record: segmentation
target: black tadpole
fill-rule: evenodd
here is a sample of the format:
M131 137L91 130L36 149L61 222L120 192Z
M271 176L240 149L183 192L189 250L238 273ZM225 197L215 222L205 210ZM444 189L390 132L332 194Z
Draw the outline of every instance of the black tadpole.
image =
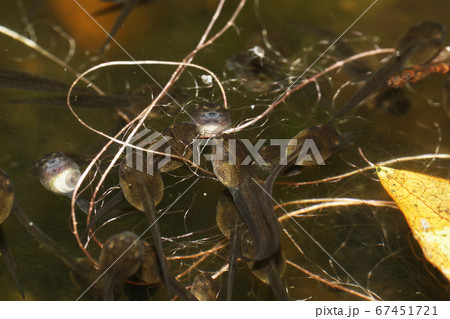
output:
M161 238L159 227L157 220L156 210L152 200L152 197L146 185L139 180L136 186L142 190L141 194L142 194L143 205L146 218L148 223L151 228L152 236L158 258L160 268L163 280L167 288L184 300L196 300L196 298L191 294L174 278L169 274L166 261L166 257L164 253Z
M247 226L254 243L250 250L245 252L241 249L246 258L257 260L263 259L273 254L277 249L279 245L280 230L278 221L275 216L264 215L262 211L260 198L265 196L260 188L252 180L249 165L240 165L248 155L245 147L240 139L234 139L227 136L220 136L221 132L225 130L231 126L231 119L229 114L222 104L206 104L197 105L195 110L191 115L193 123L197 125L197 130L201 136L206 137L217 136L213 138L215 153L212 159L213 170L218 179L230 192L242 218Z
M265 195L261 197L261 205L264 216L276 216L272 204L272 192L275 181L285 170L294 165L308 166L317 164L317 158L299 158L304 144L308 140L312 140L318 151L322 160L326 159L333 153L339 142L339 135L336 130L329 126L323 125L308 128L302 131L293 138L296 140L296 146L292 147L288 147L286 157L287 155L286 164L282 161L274 168L272 172L265 181L263 187ZM284 300L287 295L281 282L279 274L281 272L280 267L284 266L282 261L280 264L280 256L282 256L281 248L277 247L271 257L264 260L258 261L260 267L264 269L265 278L269 283L277 298Z
M1 224L5 221L10 214L13 206L14 200L14 191L11 179L9 177L1 168L0 170L0 252L4 263L7 269L14 281L23 299L25 299L24 291L20 283L18 278L18 274L16 265L15 260L11 252L8 244Z
M111 217L111 213L115 208L117 206L124 200L123 192L121 191L118 193L112 198L102 207L101 207L89 222L82 234L81 237L86 237L94 226L95 226L98 221L107 216Z
M304 166L316 165L317 157L313 161L299 158L302 149L306 140L312 140L318 151L322 159L325 160L332 154L339 143L340 138L338 132L330 126L326 125L319 125L305 129L295 136L296 144L295 148L288 148L286 156L287 158L285 164L281 161L273 170L271 174L266 179L263 186L265 193L271 195L262 197L262 204L264 215L269 216L275 215L273 208L271 197L275 180L286 170L293 165L300 164Z
M319 126L310 127L303 130L292 139L296 142L295 147L288 147L286 151L286 162L279 161L281 162L274 167L270 175L266 179L264 183L264 189L267 194L272 194L273 186L275 181L280 175L282 173L290 167L294 165L308 166L313 165L317 165L317 158L311 159L298 158L306 140L312 140L320 155L322 160L325 160L332 155L339 143L340 137L338 132L330 126L326 125L317 125ZM269 206L273 212L273 209L271 203L270 198L266 196L264 206L266 210Z
M135 274L142 264L144 252L144 245L137 235L128 231L112 235L103 245L99 260L100 272L105 273L104 294L104 301L110 301L114 300L114 289L118 282Z
M107 35L107 37L104 43L99 51L97 55L101 57L109 45L111 41L118 31L122 24L133 8L140 0L128 0L126 1L121 1L119 2L124 2L121 12L119 16L116 20L114 25Z
M0 226L0 252L4 263L7 269L14 281L20 294L23 299L27 299L25 297L24 291L20 282L18 278L18 273L16 265L15 260L11 252L3 231L1 224Z
M44 188L56 194L66 196L72 199L73 192L78 182L81 175L80 169L77 163L75 163L72 159L61 152L52 152L39 159L35 164L35 168L38 172L38 176ZM89 202L78 197L75 204L85 213L87 213L89 208Z
M137 163L142 163L142 157L134 158L135 154L129 154L124 158L120 167L119 176L120 183L124 196L130 204L139 210L144 212L151 231L156 253L158 258L159 267L163 281L169 291L177 295L184 300L197 300L182 285L169 274L166 262L166 257L164 253L159 226L157 220L157 215L155 206L160 202L163 196L164 185L158 170L143 165L143 170L138 170L134 168Z
M446 34L444 26L438 23L426 21L412 27L400 38L396 46L397 52L383 66L373 73L360 89L358 89L355 93L339 112L335 115L330 123L332 123L346 114L356 107L372 93L385 83L389 77L403 68L407 63L418 64L424 64L430 61L440 52L443 47Z
M216 218L217 224L220 230L230 241L230 255L228 277L227 293L226 300L232 300L232 296L235 268L238 255L242 258L242 250L246 245L251 251L255 245L253 238L249 234L248 228L245 224L233 199L227 189L220 197L216 207L217 213ZM285 260L280 261L279 256L284 256L281 247L278 247L275 253L268 257L262 260L249 260L247 263L250 269L261 281L270 286L277 300L288 300L289 298L281 278L284 272L285 266ZM244 257L243 259L249 259Z
M26 231L42 245L52 253L68 267L72 272L71 277L77 279L77 284L84 289L97 280L98 273L93 264L85 258L78 258L73 256L65 249L48 236L32 221L30 219L17 203L14 203L14 207L13 211L20 224L24 227Z
M219 181L226 187L231 194L240 217L239 221L244 226L241 233L240 227L236 227L238 219L232 218L231 224L226 222L220 230L230 227L225 231L231 239L231 252L229 282L227 294L227 299L231 299L232 285L234 273L234 264L237 257L248 260L260 260L269 259L280 249L280 226L275 214L266 214L261 206L262 198L267 196L253 180L249 165L241 165L248 155L243 142L239 139L233 139L228 136L219 136L221 132L228 128L231 124L231 118L223 106L216 104L203 104L196 107L195 112L191 114L193 121L197 126L197 131L203 136L214 136L214 154L212 158L212 163L214 172ZM275 284L271 285L278 299L283 300L288 300L287 292L282 288L278 294L277 287L283 286L280 276L273 275L273 279L279 281Z
M248 229L249 235L252 239L253 245L247 249L241 248L242 257L254 260L260 260L268 257L275 253L279 246L280 228L278 221L275 214L265 214L261 205L262 198L267 196L257 184L252 179L249 165L240 165L247 156L246 148L238 138L234 140L227 137L214 138L215 146L215 155L212 160L213 169L216 176L222 184L228 188L239 211L239 213ZM234 147L232 142L236 142Z
M192 286L191 293L200 301L217 301L217 287L212 278L204 274L200 273L194 279Z
M43 92L49 92L53 93L57 92L61 93L65 93L69 90L70 86L63 82L47 78L40 75L10 69L0 68L0 88L15 89L32 91ZM75 87L73 94L80 94L85 93L85 90L81 90Z
M228 278L226 300L228 301L232 300L232 295L234 279L236 271L235 270L237 260L240 250L242 232L242 228L245 228L244 223L234 202L231 193L226 188L219 198L216 207L216 222L219 229L225 237L229 238L230 246L230 254L228 270Z

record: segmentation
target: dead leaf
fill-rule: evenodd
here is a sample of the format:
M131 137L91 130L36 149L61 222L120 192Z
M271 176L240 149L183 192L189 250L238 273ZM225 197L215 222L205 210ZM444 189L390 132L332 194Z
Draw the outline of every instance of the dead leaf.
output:
M375 167L381 183L385 189L394 200L399 208L403 213L416 239L420 245L426 258L434 265L450 280L450 181L444 179L407 171L403 170L397 170L386 167Z

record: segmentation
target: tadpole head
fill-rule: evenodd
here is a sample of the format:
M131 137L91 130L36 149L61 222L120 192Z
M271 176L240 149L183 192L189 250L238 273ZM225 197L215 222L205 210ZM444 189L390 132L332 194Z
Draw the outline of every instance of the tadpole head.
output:
M273 88L275 88L276 84L280 77L279 65L266 58L264 49L258 46L255 46L246 52L235 55L226 61L226 67L229 71L233 72L237 79L239 84L246 88L248 91L262 94L268 92Z
M222 136L222 137L214 139L214 145L212 159L213 170L216 176L221 183L228 188L234 188L241 184L251 174L249 165L242 165L248 155L247 149L240 139L229 138L228 136Z
M160 174L156 168L147 166L148 162L143 160L147 157L138 155L137 158L135 153L131 153L126 155L121 164L119 170L119 183L125 198L133 206L140 211L144 211L142 188L145 185L153 200L153 204L156 205L161 201L164 193L164 184Z
M134 275L141 265L144 252L144 247L143 242L139 239L137 235L128 231L112 235L103 245L99 259L100 271L106 271L116 278L121 279L127 278Z
M162 280L159 268L159 265L156 253L154 250L154 247L145 242L144 243L144 251L141 265L136 274L136 277L143 282L147 284L161 284Z
M216 285L212 278L204 274L200 273L194 279L192 287L191 292L199 301L213 301L217 300L217 294L218 290Z
M205 137L212 136L216 135L225 130L229 128L232 124L230 115L223 105L211 103L205 103L200 105L197 105L194 111L191 115L192 123L197 126L197 130L201 135Z
M286 258L284 253L281 247L274 255L269 258L257 261L250 261L247 263L249 268L256 277L265 284L269 284L269 279L266 271L266 267L268 263L273 262L274 269L280 278L284 275L286 267Z
M328 145L328 148L333 151L337 148L340 142L340 134L333 127L326 125L322 125L318 127L323 137L324 144Z
M233 200L231 193L226 188L220 196L216 206L216 222L219 229L223 235L229 239L234 231L236 231L244 225L244 222L241 217L239 213L238 209Z
M193 142L196 138L198 134L197 132L196 125L189 123L181 123L175 123L171 126L164 130L162 133L163 138L167 139L167 142L163 144L159 147L155 149L156 151L165 152L167 147L169 147L172 154L184 157L191 160L193 152ZM160 168L160 172L166 172L171 171L185 165L183 161L177 158L171 158L168 162L164 163ZM162 156L158 155L155 157L159 160L162 159Z
M297 139L297 145L301 146L308 141L313 143L314 147L319 153L321 160L325 160L332 155L337 148L339 144L340 140L340 136L338 132L332 127L328 125L317 125L303 130L292 139ZM317 156L310 157L309 155L308 159L301 159L301 161L298 157L296 163L302 162L302 166L321 164L316 161L320 158L315 157ZM290 152L290 148L288 145L288 155ZM313 145L309 144L310 148Z
M412 27L401 37L396 46L399 53L407 56L408 61L407 65L424 64L430 61L437 56L444 46L446 35L446 29L442 24L430 21L425 21Z
M61 152L55 152L48 154L40 159L35 163L35 167L42 185L48 190L54 193L67 196L71 196L74 189L79 180L81 173L78 165L70 158Z

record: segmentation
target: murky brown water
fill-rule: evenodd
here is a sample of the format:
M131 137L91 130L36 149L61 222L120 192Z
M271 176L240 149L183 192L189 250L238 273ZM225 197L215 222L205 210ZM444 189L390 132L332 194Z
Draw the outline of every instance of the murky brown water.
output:
M286 236L281 239L287 259L330 281L362 286L386 300L448 300L448 282L425 260L399 210L362 206L342 207L319 210L313 216L287 221L283 225L304 253ZM45 190L30 172L33 162L49 152L62 151L90 159L107 141L81 126L63 103L55 105L10 101L55 96L51 93L29 92L1 88L0 104L0 165L13 179L17 201L42 230L75 255L83 256L70 230L69 201ZM401 117L373 108L370 101L336 125L345 138L342 147L321 168L310 168L286 181L306 181L339 174L367 165L358 153L359 146L370 161L377 162L405 156L433 153L439 144L441 154L450 152L450 121L441 106L446 75L434 75L404 91L410 102L409 111ZM136 8L115 38L134 59L179 61L195 47L215 10L218 1L156 0ZM268 33L271 44L292 62L298 57L306 67L328 46L318 42L338 37L373 1L285 1L261 1L260 15ZM68 64L80 72L95 64L90 60L104 42L105 35L72 0L31 1L3 0L0 5L0 24L24 35L27 21L34 27L38 44L62 59L69 50L68 42L53 28L59 27L73 38L77 50ZM240 138L289 138L306 127L328 121L352 94L354 86L344 88L332 106L333 95L347 80L355 80L356 76L344 70L328 79L320 79L321 100L317 102L317 93L311 85L294 94L274 110L269 119L239 133ZM223 188L217 181L201 178L169 211L160 221L162 235L168 239L192 232L191 236L165 241L168 255L190 254L210 248L222 238L215 224L215 204ZM344 39L356 54L377 46L390 48L410 26L425 20L437 21L450 28L448 1L396 1L378 1L352 28ZM70 282L66 266L34 241L11 215L3 226L18 266L19 276L29 300L74 300L83 292ZM249 0L235 25L212 45L197 55L194 62L208 68L227 81L233 75L225 69L226 59L261 44L261 24L255 16L254 3ZM275 198L281 201L321 198L347 197L385 200L389 198L374 178L373 171L334 183L325 183L294 188L276 187ZM35 73L68 83L75 79L73 74L12 39L0 34L1 52L0 67ZM358 297L331 287L288 265L284 278L292 299L332 300L354 300ZM94 74L93 82L110 94L133 92L143 85L155 85L137 66L106 68ZM236 92L230 90L227 94L234 125L259 113L279 95L269 94L258 100L242 87ZM77 113L89 124L111 136L124 125L114 109L103 108L78 108ZM273 299L270 289L251 276L241 264L237 273L234 298L244 300ZM192 177L179 183L190 171L185 168L175 172L175 176L165 175L166 194L158 208L168 207L196 178ZM397 167L450 179L448 160L402 162ZM98 236L103 240L116 231L128 229L138 233L146 228L143 216L135 213L101 229ZM189 286L198 272L214 273L226 263L227 252L223 251L205 260L182 281ZM4 266L0 263L0 300L17 300L21 298ZM176 85L184 89L185 103L195 98L195 83L203 73L189 69ZM163 85L174 69L166 66L145 66L146 70ZM113 44L102 61L129 60L126 54ZM316 72L331 64L332 58L341 59L340 52L332 50L311 69ZM228 20L238 1L228 1L213 33ZM170 116L146 123L148 127L161 130L174 121ZM219 90L201 89L197 99L220 100ZM78 2L91 13L106 5L99 1L86 0ZM114 12L98 18L99 23L107 29L111 27L118 13ZM174 274L184 270L194 261L185 259L182 264L173 263L171 270ZM345 270L340 269L302 229L306 230ZM165 299L167 294L161 289L152 289L152 299ZM381 55L365 60L370 67L377 68ZM107 181L107 187L119 184L116 170ZM225 274L218 282L225 292L226 278ZM132 298L145 298L146 293L140 290ZM194 107L191 102L186 109L191 112ZM93 249L92 256L98 256L98 250ZM124 211L133 210L123 204ZM186 242L190 248L181 249Z

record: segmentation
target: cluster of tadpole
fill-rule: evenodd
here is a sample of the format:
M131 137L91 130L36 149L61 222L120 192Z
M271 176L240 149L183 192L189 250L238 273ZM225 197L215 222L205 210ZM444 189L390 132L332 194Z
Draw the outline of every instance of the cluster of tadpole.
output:
M317 158L302 152L305 141L311 141L323 160L334 154L340 142L340 136L333 124L351 111L403 69L415 65L427 66L440 53L444 45L445 31L441 24L426 21L409 29L397 43L396 52L383 66L372 74L336 115L327 122L300 130L285 149L266 145L261 151L261 161L250 162L248 148L236 135L222 133L233 126L229 113L222 104L215 102L198 103L189 123L178 121L163 131L161 137L150 142L149 153L134 150L123 155L119 166L109 173L116 174L120 187L119 193L101 207L94 207L95 215L90 214L90 203L80 198L75 199L78 209L84 213L82 236L92 239L100 222L114 217L114 207L125 200L137 210L143 212L151 234L151 239L128 230L100 240L101 252L96 259L74 257L40 230L14 201L12 183L7 174L0 169L0 224L14 211L20 222L35 239L64 262L70 270L72 281L83 291L98 299L110 300L129 298L130 287L164 285L169 299L178 298L182 300L232 300L235 275L237 271L249 271L259 280L271 288L275 299L290 300L289 282L283 279L286 261L281 235L283 227L273 207L273 187L278 177L297 174L306 166L318 165ZM216 278L222 274L218 271L212 276L199 272L189 287L178 279L171 266L159 226L159 215L156 208L166 194L162 175L185 166L193 167L193 158L198 150L195 146L199 139L207 139L213 154L211 162L213 175L225 188L216 206L217 227L227 240L229 252L222 272L228 270L226 289L218 289ZM239 89L263 95L290 89L294 83L274 60L267 60L263 48L255 47L249 52L234 56L227 63L226 68L236 76L232 84L238 83ZM81 176L80 167L70 158L59 151L43 156L36 164L36 170L43 186L50 191L71 198ZM64 91L64 85L39 77L3 69L3 78L22 78L22 88L40 90L55 90L55 86ZM21 293L25 297L13 259L0 227L0 246L3 258ZM77 99L78 106L118 101L116 96L92 96L81 90ZM130 99L122 97L129 104L148 104L146 94L134 94ZM152 115L174 114L173 107L161 103ZM171 159L167 161L164 153L168 146L171 150ZM129 1L126 10L140 1ZM122 289L125 281L129 287L126 291ZM121 220L110 220L116 224Z

